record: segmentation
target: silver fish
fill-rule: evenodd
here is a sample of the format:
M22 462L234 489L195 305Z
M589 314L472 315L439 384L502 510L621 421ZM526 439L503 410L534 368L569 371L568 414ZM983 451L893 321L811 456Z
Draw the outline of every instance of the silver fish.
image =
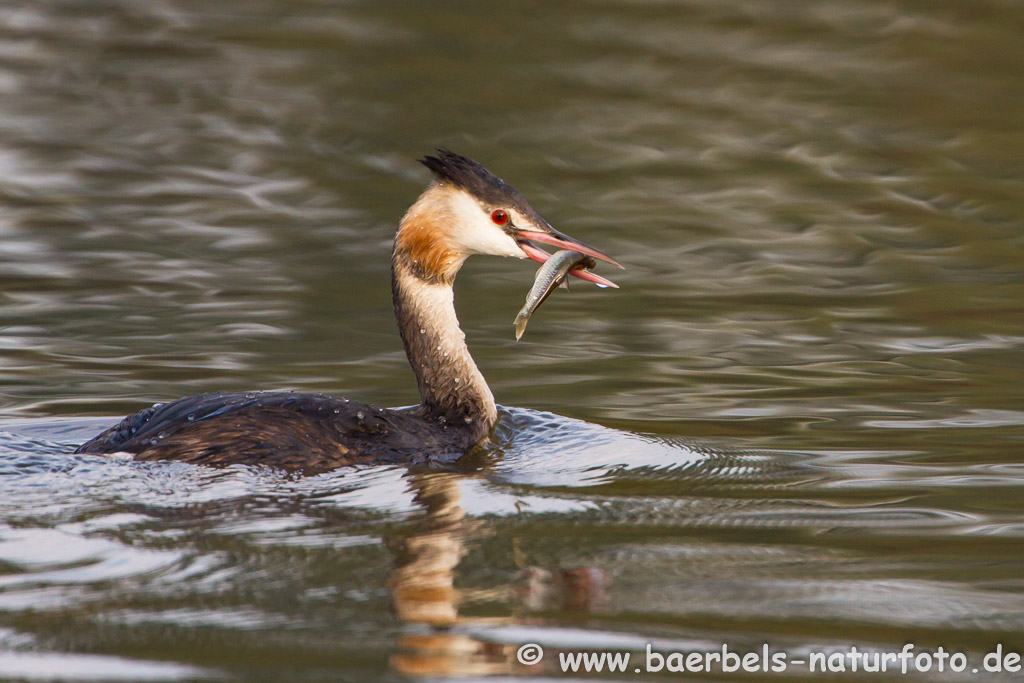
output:
M559 285L563 285L568 288L566 280L569 273L574 270L593 268L596 264L594 259L584 254L569 250L562 250L555 253L538 269L533 286L527 296L525 304L519 312L515 321L516 336L517 342L524 333L528 320Z

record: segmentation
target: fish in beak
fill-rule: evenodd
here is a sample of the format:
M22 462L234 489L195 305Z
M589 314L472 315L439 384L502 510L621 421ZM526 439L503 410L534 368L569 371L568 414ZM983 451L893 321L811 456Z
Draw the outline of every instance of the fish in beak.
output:
M551 256L548 252L538 247L535 243L540 243L586 255L598 260L604 261L620 268L625 268L619 262L604 253L560 232L549 226L545 225L543 229L517 229L513 235L518 245L528 258L542 264L546 262ZM584 269L569 270L569 275L592 282L602 287L618 287L614 282Z
M568 289L568 285L565 281L568 275L574 271L587 269L595 267L595 260L591 257L578 252L566 250L561 250L551 255L538 271L533 286L527 297L526 302L515 319L516 337L517 341L522 337L528 321L537 310L558 286L563 285Z

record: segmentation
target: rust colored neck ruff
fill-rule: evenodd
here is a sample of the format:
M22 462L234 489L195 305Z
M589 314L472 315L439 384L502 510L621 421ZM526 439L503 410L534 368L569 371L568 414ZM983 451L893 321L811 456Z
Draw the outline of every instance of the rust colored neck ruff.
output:
M423 417L437 419L443 422L451 429L465 432L472 443L487 435L498 417L492 393L469 352L455 312L452 283L458 268L441 273L429 271L429 264L416 259L416 254L403 246L402 231L406 228L403 220L392 259L392 290L395 313L408 360L416 377L421 398L420 412ZM464 259L456 259L459 266Z

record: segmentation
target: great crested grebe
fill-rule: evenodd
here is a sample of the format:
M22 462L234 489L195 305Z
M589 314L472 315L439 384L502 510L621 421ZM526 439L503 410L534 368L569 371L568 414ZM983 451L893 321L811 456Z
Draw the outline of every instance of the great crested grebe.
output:
M75 453L106 454L127 453L137 460L174 460L207 465L258 464L295 470L320 471L361 462L407 462L464 452L488 436L498 417L493 396L469 352L454 309L453 282L468 255L484 254L531 259L543 263L550 255L532 242L570 249L622 267L611 257L555 230L531 207L519 192L470 159L443 149L419 161L434 173L434 179L400 221L392 257L392 292L394 309L407 357L417 380L421 399L420 406L401 410L383 409L345 398L292 392L224 392L196 395L153 406L128 417L79 447ZM612 283L584 269L570 274L602 285Z

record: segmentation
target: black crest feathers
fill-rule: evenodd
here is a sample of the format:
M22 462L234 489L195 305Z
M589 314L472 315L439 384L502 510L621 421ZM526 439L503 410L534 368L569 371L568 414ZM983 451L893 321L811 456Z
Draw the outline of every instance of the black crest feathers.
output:
M440 147L433 156L426 156L418 161L432 171L437 180L465 190L487 204L500 205L515 205L521 202L525 204L519 192L473 160Z

